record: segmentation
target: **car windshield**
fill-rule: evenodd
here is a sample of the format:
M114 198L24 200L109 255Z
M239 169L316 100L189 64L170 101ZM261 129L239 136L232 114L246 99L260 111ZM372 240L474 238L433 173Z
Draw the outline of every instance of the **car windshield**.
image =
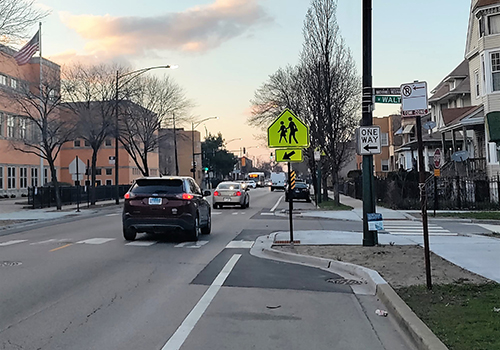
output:
M136 181L136 182L130 192L131 192L137 195L140 194L178 194L184 192L183 185L183 181L180 179L140 179Z
M295 186L295 188L307 188L307 184L303 183L296 183Z
M233 183L221 183L220 185L219 183L218 189L221 190L229 189L230 190L240 189L240 188L239 184Z

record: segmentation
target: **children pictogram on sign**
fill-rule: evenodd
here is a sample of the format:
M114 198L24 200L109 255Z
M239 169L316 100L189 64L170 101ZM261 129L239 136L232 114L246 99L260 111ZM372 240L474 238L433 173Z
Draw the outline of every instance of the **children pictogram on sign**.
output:
M281 143L283 137L286 143L287 129L289 128L285 127L285 126L283 121L280 122L281 125L279 131L278 131L280 135L279 143Z
M280 120L280 130L279 128L278 132L280 135L279 144L284 139L285 143L287 140L287 135L288 131L290 132L288 136L288 143L291 144L292 142L292 137L296 144L297 143L298 143L296 136L295 136L298 130L297 126L294 122L292 117L288 118L289 123L287 128L282 120L281 122Z

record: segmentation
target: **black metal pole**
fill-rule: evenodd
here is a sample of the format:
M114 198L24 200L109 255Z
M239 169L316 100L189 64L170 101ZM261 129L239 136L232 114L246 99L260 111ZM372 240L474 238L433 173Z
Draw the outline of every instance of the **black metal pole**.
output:
M194 130L194 122L192 122L192 167L193 179L197 180L196 179L196 175L195 160L195 151Z
M427 211L427 200L425 184L425 170L423 150L421 117L417 115L416 120L417 135L418 145L418 152L419 174L419 183L421 206L422 223L423 227L424 250L426 277L427 289L432 290L431 271L430 253L429 242L428 222Z
M291 188L291 171L292 171L290 162L288 162L288 185L287 183L288 191L289 212L289 218L290 238L290 244L292 245L294 244L293 231L293 215L292 217L293 211L293 200ZM285 190L286 192L286 187Z
M372 0L363 0L363 76L362 80L363 84L362 97L362 126L371 126L373 123L372 111L373 107L372 96ZM376 213L373 185L373 155L363 155L363 211L363 246L375 246L378 242L377 231L370 231L368 226L367 213Z
M434 218L436 215L436 211L438 208L438 197L437 180L437 176L434 176Z
M87 175L86 187L87 197L87 208L89 208L90 204L90 198L89 194L90 188L90 183L89 176L90 172L89 159L87 159L87 171L86 169Z
M119 96L118 92L119 86L119 74L118 69L116 73L115 92L115 161L115 203L119 205L119 165L118 161L119 161L118 157L119 149L119 138L118 105L118 100Z
M80 201L80 188L79 171L79 159L77 155L76 158L76 173L77 177L76 181L77 183L76 187L77 191L77 208L76 212L80 212L80 207L79 209Z
M179 174L178 153L177 150L176 129L175 116L175 114L174 113L173 116L173 124L174 142L174 149L175 155L174 153L175 161L175 175L178 176Z

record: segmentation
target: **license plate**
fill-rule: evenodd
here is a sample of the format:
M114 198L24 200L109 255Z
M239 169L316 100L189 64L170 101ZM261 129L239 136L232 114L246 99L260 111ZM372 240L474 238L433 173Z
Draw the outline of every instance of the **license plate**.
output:
M149 198L149 205L161 205L162 203L162 198Z
M224 197L224 201L227 202L231 201L231 198L226 197L225 199Z

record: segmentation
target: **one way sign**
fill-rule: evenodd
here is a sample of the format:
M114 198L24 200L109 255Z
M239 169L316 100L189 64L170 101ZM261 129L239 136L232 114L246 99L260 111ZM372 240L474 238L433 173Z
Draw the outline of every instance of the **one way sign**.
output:
M360 127L356 130L357 150L358 155L364 155L381 154L381 135L379 126L365 126L364 127Z

